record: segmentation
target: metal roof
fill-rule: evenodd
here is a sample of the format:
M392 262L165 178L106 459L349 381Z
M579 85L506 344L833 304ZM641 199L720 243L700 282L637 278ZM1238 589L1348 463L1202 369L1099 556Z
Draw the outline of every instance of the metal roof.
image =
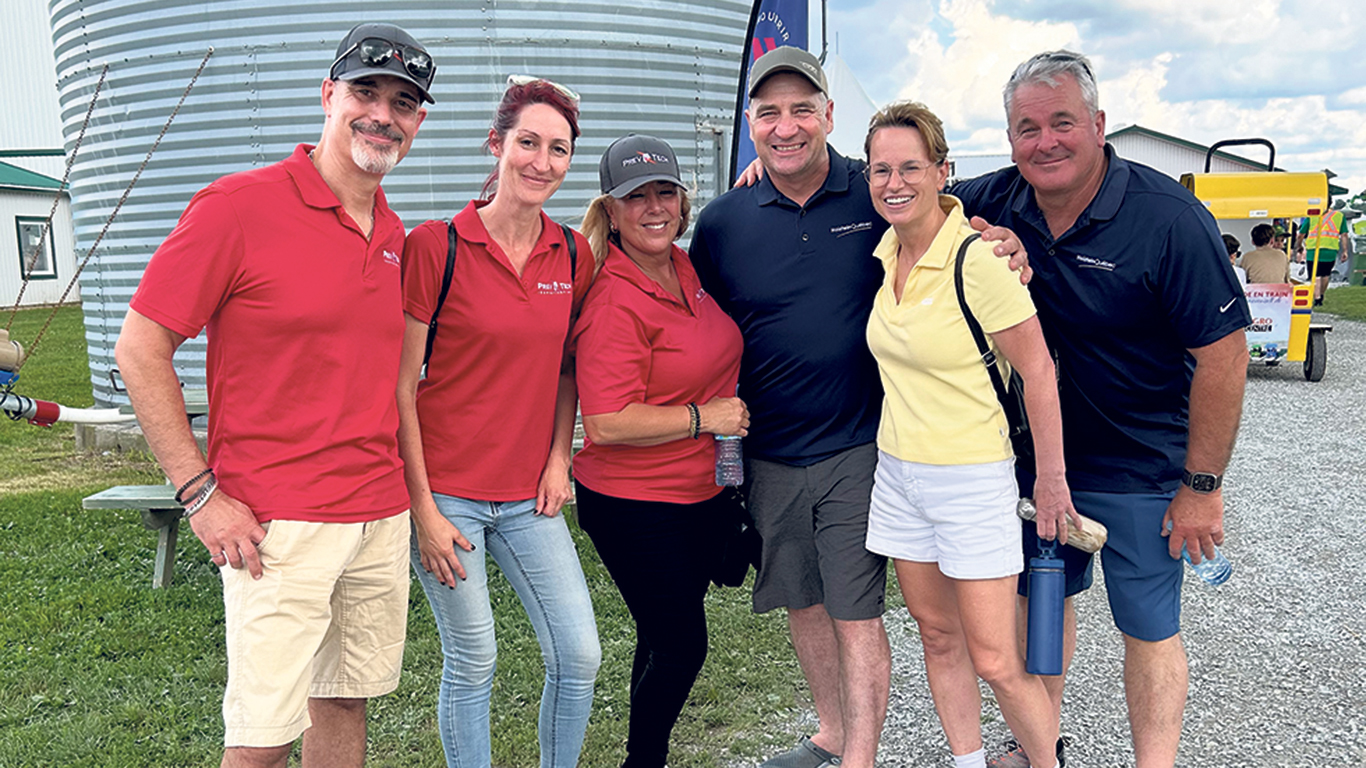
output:
M1150 137L1196 151L1203 154L1208 152L1210 146L1204 145L1137 125L1130 125L1108 133L1106 137L1108 142L1115 138L1132 134ZM1260 170L1265 170L1266 162L1254 160L1219 150L1215 152L1214 156L1236 163L1242 164ZM1282 171L1278 166L1275 170Z
M40 174L0 161L0 189L13 189L39 191L54 191L60 189L62 185L59 180Z

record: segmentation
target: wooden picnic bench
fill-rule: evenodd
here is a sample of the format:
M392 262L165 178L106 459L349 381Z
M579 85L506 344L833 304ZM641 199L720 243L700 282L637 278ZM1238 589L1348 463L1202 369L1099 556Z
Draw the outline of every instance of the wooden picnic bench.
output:
M140 511L144 528L158 531L158 544L154 563L153 588L163 588L171 584L176 553L177 536L183 509L174 499L176 488L170 485L144 485L140 486L117 486L84 498L82 502L83 509L131 509Z

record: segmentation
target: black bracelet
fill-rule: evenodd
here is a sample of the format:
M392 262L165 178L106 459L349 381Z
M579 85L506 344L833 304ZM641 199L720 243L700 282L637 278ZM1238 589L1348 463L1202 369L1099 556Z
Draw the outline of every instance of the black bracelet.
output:
M174 498L177 504L184 505L187 500L183 498L186 491L198 481L207 476L211 476L215 473L212 468L206 468L194 476L178 489L175 494Z
M699 439L701 426L699 409L696 403L691 402L685 405L689 411L690 423L690 435L692 439Z

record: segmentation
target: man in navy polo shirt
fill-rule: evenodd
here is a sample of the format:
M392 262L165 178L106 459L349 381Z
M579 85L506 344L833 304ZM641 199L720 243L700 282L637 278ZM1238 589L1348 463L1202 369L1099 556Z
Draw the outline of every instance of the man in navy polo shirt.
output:
M886 562L864 547L882 393L876 365L865 340L867 322L884 270L872 253L888 224L873 209L861 162L845 158L826 145L826 135L833 127L833 107L819 62L805 50L783 46L760 57L751 70L749 123L764 177L757 184L735 188L710 203L700 215L689 254L704 287L737 322L745 339L739 393L750 407L751 423L746 442L749 507L765 544L753 598L756 613L787 607L793 644L816 705L820 731L764 764L764 768L872 768L886 710L891 658L882 620ZM1001 241L999 253L1013 253L1020 245L1008 232L988 229L983 237Z
M1102 556L1113 619L1124 636L1126 696L1138 768L1175 764L1187 688L1187 663L1179 632L1183 545L1196 560L1223 541L1221 479L1233 446L1241 411L1247 356L1243 330L1251 317L1212 217L1188 191L1158 171L1120 159L1105 141L1105 114L1097 108L1097 89L1089 61L1077 54L1061 51L1039 54L1019 66L1004 90L1014 166L952 187L968 211L1015 230L1027 247L1036 276L1029 286L1047 339L1057 359L1068 480L1077 510L1107 525L1111 536ZM1069 596L1091 585L1090 556L1065 547ZM1045 678L1056 707L1061 707L1063 677ZM1075 617L1067 600L1067 657L1075 644ZM1029 765L1028 758L1016 748L995 765ZM1027 557L1036 541L1031 528L1025 535Z

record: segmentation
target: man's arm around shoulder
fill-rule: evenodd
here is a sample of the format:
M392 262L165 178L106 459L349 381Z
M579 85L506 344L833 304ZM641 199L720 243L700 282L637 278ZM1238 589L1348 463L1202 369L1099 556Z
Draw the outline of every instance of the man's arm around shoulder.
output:
M186 418L183 397L173 363L174 352L187 338L130 309L124 321L114 353L140 425L151 449L171 483L180 487L207 468ZM261 576L261 566L256 546L266 535L248 507L219 489L190 521L191 528L221 566L223 557L235 568L247 567L255 579Z

